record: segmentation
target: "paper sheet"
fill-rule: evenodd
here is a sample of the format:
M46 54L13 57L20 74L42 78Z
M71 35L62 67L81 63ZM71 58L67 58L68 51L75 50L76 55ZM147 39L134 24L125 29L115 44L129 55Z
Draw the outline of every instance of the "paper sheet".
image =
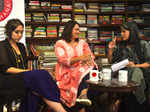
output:
M124 59L126 60L123 60L117 63L112 65L111 68L113 72L114 72L121 69L125 67L129 64L129 60L128 59Z

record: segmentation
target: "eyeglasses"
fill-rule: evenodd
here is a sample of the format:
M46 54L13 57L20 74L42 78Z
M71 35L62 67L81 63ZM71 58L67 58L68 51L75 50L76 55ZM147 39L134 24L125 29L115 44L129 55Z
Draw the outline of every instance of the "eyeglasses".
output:
M15 30L14 32L17 34L21 33L22 34L23 34L23 30Z

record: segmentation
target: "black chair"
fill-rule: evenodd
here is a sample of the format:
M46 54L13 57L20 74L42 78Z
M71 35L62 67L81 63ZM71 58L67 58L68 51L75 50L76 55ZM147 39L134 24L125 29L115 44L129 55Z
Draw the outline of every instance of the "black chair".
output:
M14 112L12 109L12 102L14 101L18 101L18 99L20 104L23 99L26 93L26 90L22 89L17 90L19 89L4 89L0 88L0 112L4 112L3 108L4 106L5 105L7 109L7 112ZM39 112L47 112L48 110L48 108L46 104L41 100L41 104L40 102L38 109L39 109Z
M17 101L19 100L21 104L21 101L24 97L26 93L26 91L23 87L22 89L22 86L19 87L18 85L24 85L24 80L23 76L19 75L19 74L15 76L16 75L3 75L1 72L0 75L0 112L3 112L3 108L5 104L6 105L7 111L8 112L13 112L12 107L12 103L13 101ZM30 61L33 60L37 60L37 58L32 58L28 57ZM16 84L14 83L17 79L17 83ZM17 86L19 88L14 88ZM11 83L8 83L9 82Z
M22 93L15 94L16 96L15 98L12 92L9 94L7 94L11 91L7 90L0 90L1 91L0 94L0 101L1 99L0 104L0 112L1 112L5 111L3 109L4 105L6 105L7 111L8 112L13 112L12 107L12 102L14 101L22 98ZM16 90L15 89L15 91L16 91Z
M11 89L13 88L5 88L0 86L0 112L3 112L3 108L5 104L7 108L7 112L13 112L12 109L12 103L13 101L17 101L18 99L21 100L22 100L23 96L24 98L25 93L25 89L23 88L18 89L16 88ZM0 80L0 81L4 81L2 80ZM5 84L4 82L3 84Z

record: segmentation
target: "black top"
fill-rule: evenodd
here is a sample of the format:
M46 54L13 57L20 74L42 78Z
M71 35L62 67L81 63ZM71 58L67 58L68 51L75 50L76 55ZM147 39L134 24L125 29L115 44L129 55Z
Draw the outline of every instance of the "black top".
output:
M24 93L24 74L20 73L16 74L6 73L7 69L11 67L23 68L27 68L27 58L26 58L27 56L25 46L21 43L17 43L18 46L20 50L21 54L21 56L15 55L18 53L15 53L15 52L11 46L8 40L6 39L7 40L0 41L0 88L2 88L10 90L9 92L8 90L8 93L12 94L11 90L12 92L13 90L13 94L16 95L15 93L19 94L17 93L19 92L15 90L21 90L19 91ZM20 60L22 59L23 61L20 61L18 64L17 62L20 58ZM18 59L16 58L19 57Z
M22 55L17 55L17 53L13 49L10 44L8 40L7 39L5 40L0 42L0 53L1 51L0 56L0 73L9 74L5 72L7 71L6 70L10 67L15 67L20 68L24 69L22 68L27 68L27 58L26 58L27 56L25 46L21 43L17 43L18 46L20 50L21 54Z
M137 56L134 48L133 47L127 48L129 47L119 44L118 43L115 49L114 48L112 63L120 62L121 61L125 59L129 59L127 60L132 61L137 64L138 62L139 64L139 60Z

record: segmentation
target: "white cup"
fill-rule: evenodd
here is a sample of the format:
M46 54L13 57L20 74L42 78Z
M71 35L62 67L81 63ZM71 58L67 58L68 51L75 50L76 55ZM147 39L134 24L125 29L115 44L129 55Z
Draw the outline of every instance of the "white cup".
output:
M111 80L111 69L107 68L104 68L102 71L102 76L103 80Z
M93 81L97 81L102 80L102 77L101 72L100 72L97 70L90 70L90 80Z
M126 70L119 70L119 71L118 75L119 73L118 77L118 81L123 82L128 82L128 71Z

